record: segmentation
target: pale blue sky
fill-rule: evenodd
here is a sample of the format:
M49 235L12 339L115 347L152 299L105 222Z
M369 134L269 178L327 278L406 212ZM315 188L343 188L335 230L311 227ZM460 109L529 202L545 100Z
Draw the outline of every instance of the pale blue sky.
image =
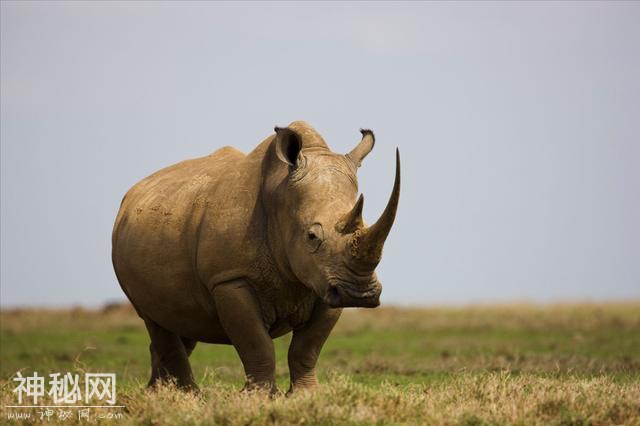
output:
M121 197L132 184L161 167L232 144L247 153L277 126L302 118L314 125L335 151L348 152L359 139L359 127L372 127L378 143L359 172L360 186L365 195L365 218L372 222L382 210L392 186L395 146L401 148L403 183L398 220L387 242L379 273L384 286L383 304L427 304L527 300L535 302L640 298L640 4L636 3L324 3L57 3L1 3L1 305L96 305L123 298L110 263L110 233Z

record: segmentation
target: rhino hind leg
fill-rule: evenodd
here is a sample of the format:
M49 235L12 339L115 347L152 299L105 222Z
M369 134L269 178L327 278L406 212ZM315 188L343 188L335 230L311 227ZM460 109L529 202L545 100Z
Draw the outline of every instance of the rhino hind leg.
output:
M186 353L188 358L190 356L194 349L197 343L197 341L193 339L190 339L185 337L181 337L181 340L185 348Z
M188 358L195 346L196 342L190 339L183 338L163 328L151 320L145 318L144 321L151 339L150 349L151 357L152 371L148 386L152 387L160 382L174 380L179 388L187 390L197 390L190 364Z

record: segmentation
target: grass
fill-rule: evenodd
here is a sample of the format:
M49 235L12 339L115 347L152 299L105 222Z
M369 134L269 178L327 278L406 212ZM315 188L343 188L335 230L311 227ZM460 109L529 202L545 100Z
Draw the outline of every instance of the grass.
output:
M113 306L98 312L79 309L59 311L29 309L0 312L0 383L3 412L0 422L16 422L8 414L29 410L4 408L17 403L12 378L19 370L24 376L36 371L41 375L58 372L115 372L118 377L118 404L125 405L118 419L99 419L100 408L91 413L96 422L110 424L390 424L640 424L640 302L627 303L538 306L514 305L453 308L346 310L323 350L318 368L321 386L314 391L270 399L261 394L242 394L243 369L232 346L199 344L191 357L193 369L202 391L200 395L184 394L170 385L151 393L144 388L149 374L148 338L142 323L128 307ZM287 349L290 335L276 340L278 387L288 389ZM59 423L64 424L79 422L76 416ZM38 420L39 409L30 411Z

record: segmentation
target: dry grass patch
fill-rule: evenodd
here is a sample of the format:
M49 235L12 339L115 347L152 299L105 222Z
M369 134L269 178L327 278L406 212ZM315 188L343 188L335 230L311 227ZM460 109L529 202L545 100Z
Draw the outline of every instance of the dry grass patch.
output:
M553 379L527 375L513 376L506 372L475 375L461 374L431 385L417 385L399 386L388 383L373 387L357 383L345 376L336 375L313 392L304 392L288 397L280 395L272 399L261 393L242 393L236 388L213 381L205 386L200 395L179 392L170 384L150 392L140 387L125 391L119 398L119 403L127 406L118 424L147 424L151 425L204 424L237 425L264 424L541 424L640 425L640 383L616 383L606 377ZM79 423L72 419L57 423L70 424ZM114 420L98 420L101 424L114 423Z
M150 393L144 386L149 374L148 337L142 323L129 306L114 305L98 311L82 309L62 310L20 309L0 312L0 388L3 406L16 404L13 377L20 370L24 376L36 371L42 376L57 372L108 372L118 374L117 403L126 406L119 419L99 418L100 411L92 410L93 423L162 425L189 424L538 424L640 425L640 302L540 306L524 305L478 306L450 308L346 310L323 350L318 369L321 386L313 392L270 399L264 395L239 393L243 380L242 368L234 349L228 346L199 344L190 358L202 392L198 395L185 394L168 385ZM282 390L288 388L287 348L290 336L275 340L278 385ZM53 416L48 423L73 424L79 422L74 410L74 417L60 422ZM16 421L4 407L0 423Z

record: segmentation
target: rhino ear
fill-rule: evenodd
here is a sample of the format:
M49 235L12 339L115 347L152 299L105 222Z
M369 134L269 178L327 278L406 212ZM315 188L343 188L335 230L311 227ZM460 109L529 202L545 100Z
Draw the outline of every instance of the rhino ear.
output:
M375 144L375 137L373 131L366 129L361 129L362 138L358 145L345 156L348 158L354 163L356 167L360 167L362 160L370 153L373 148Z
M288 128L275 127L276 136L275 145L276 154L279 159L290 166L296 166L300 152L302 148L302 142L300 136L294 131Z

